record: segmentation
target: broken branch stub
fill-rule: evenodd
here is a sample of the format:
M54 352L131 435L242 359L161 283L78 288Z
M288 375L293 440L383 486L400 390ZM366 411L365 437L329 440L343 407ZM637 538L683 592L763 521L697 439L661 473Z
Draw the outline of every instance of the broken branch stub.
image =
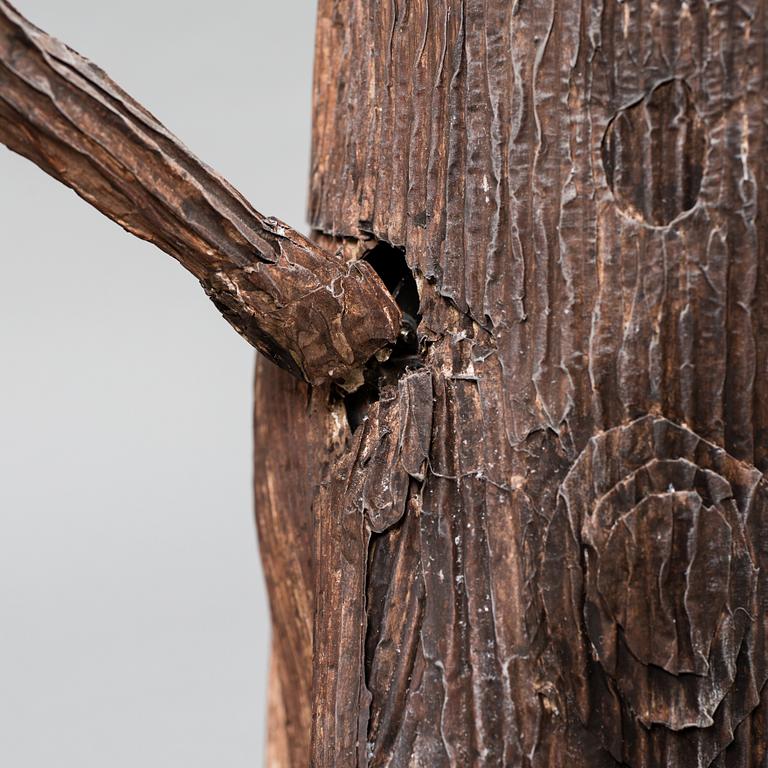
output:
M241 335L275 362L315 385L329 379L352 381L359 375L359 368L379 349L396 339L399 329L400 311L373 269L365 263L346 265L286 225L253 209L227 182L193 156L172 134L92 63L31 24L4 0L0 0L0 141L66 185L128 231L159 246L198 278L212 301Z

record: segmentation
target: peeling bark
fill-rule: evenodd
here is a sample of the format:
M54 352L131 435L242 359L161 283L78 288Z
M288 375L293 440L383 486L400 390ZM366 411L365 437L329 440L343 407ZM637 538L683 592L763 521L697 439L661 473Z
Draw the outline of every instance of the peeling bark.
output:
M58 179L128 231L159 246L199 279L210 298L239 333L279 365L314 384L333 379L353 388L360 382L360 368L375 352L396 339L399 329L399 313L387 291L366 263L346 266L282 222L258 213L228 183L203 164L142 107L111 81L98 67L24 20L5 0L0 0L0 141Z

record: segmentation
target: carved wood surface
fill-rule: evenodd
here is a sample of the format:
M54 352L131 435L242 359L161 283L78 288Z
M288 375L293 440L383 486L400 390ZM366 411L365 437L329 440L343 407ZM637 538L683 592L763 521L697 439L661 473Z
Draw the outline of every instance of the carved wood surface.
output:
M366 263L346 266L282 222L258 213L227 182L193 156L172 134L92 63L29 23L4 0L0 0L0 141L40 166L133 234L150 241L171 255L199 279L209 296L234 328L276 363L315 384L332 379L356 383L362 363L397 336L400 315L387 291Z
M766 236L768 3L644 0L421 0L319 0L310 214L318 245L258 213L91 64L35 28L0 0L0 138L134 233L160 245L196 275L236 328L283 367L315 384L314 388L262 363L255 385L256 512L274 623L270 759L291 766L512 766L758 768L768 762L768 511L765 474L768 464L768 278Z
M319 0L310 223L354 257L354 243L373 237L403 248L421 289L420 361L385 386L318 486L312 480L315 568L313 766L590 766L758 768L768 759L766 528L763 472L768 468L766 200L767 4L619 0L556 0L546 3L457 0L379 3L371 0ZM417 463L404 437L416 423L421 439ZM282 688L288 710L295 694Z

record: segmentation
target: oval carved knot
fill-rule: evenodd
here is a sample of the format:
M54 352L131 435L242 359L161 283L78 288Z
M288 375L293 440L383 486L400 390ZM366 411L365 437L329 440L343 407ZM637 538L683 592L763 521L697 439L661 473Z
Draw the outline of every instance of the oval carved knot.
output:
M610 122L603 139L602 158L607 180L617 204L624 213L654 226L665 226L695 206L701 187L707 140L704 125L694 106L690 88L683 80L667 80L653 88L645 98L619 111Z

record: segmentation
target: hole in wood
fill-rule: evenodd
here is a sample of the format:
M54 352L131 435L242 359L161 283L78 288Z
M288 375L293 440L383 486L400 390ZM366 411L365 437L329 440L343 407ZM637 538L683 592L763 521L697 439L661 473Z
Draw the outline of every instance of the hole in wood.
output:
M343 399L350 429L354 432L365 417L372 403L377 401L382 387L388 383L394 383L406 370L421 367L420 344L417 328L421 318L419 312L420 298L414 275L407 263L404 251L384 242L379 242L363 257L377 273L395 300L402 313L400 334L387 359L381 363L374 357L364 369L364 384L354 392L345 395Z
M602 142L602 159L608 183L619 207L628 215L654 226L665 226L695 206L700 191L706 152L706 130L695 108L690 88L682 79L672 79L657 85L645 98L619 111L611 121Z
M393 296L403 315L400 337L392 355L394 357L396 353L405 354L415 354L419 351L416 330L420 318L419 311L419 295L415 278L406 261L404 251L380 241L364 258L375 270Z

